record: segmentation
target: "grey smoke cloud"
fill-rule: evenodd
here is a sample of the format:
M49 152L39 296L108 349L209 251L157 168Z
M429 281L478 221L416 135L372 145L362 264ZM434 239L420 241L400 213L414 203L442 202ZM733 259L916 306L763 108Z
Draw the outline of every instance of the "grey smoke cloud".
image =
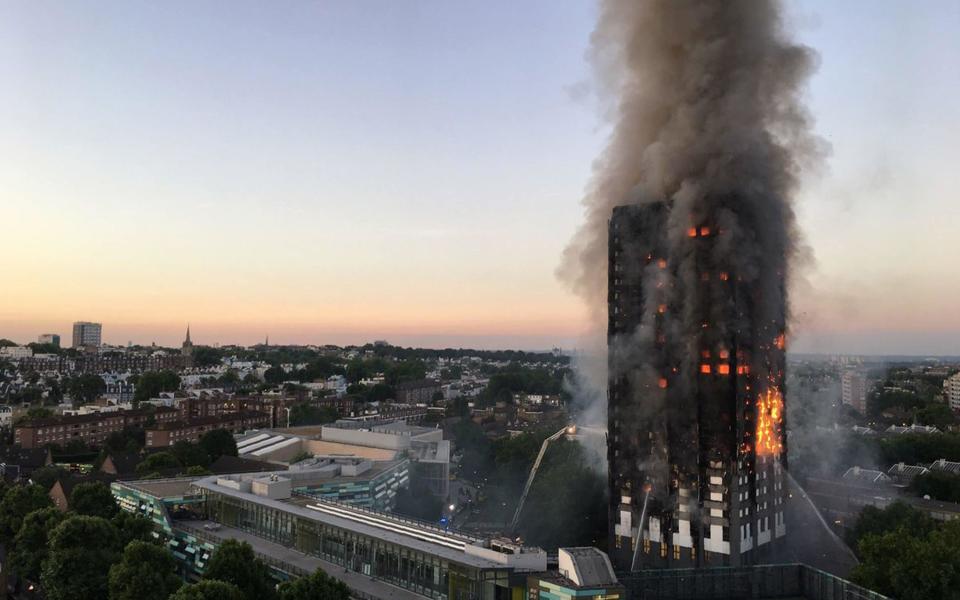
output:
M782 3L774 0L733 0L721 2L686 0L606 0L601 3L599 22L592 36L590 55L601 96L607 102L605 113L614 126L607 147L597 160L584 202L586 220L565 250L559 273L588 304L598 325L605 315L607 224L613 207L630 202L672 199L683 212L704 213L736 192L737 200L730 213L737 224L745 214L758 244L751 259L771 250L794 261L802 251L791 202L802 171L818 161L824 145L810 133L811 119L801 101L805 81L817 64L813 50L790 41L785 30Z
M759 333L760 324L782 320L789 266L805 261L808 254L797 229L792 202L802 171L817 164L826 146L811 133L811 118L801 102L805 83L818 62L813 50L789 40L782 3L775 0L734 0L719 2L692 0L603 0L589 51L605 115L614 125L606 148L597 161L584 200L585 220L565 250L558 275L583 297L591 312L595 332L587 342L588 352L604 355L607 281L607 226L614 206L665 200L672 202L668 241L681 260L676 271L680 286L690 291L699 272L692 257L683 255L683 237L692 220L707 216L731 234L720 238L714 249L716 264L737 273L747 287L757 288L763 303L753 307L752 328ZM692 333L696 326L678 315L676 334ZM593 382L605 381L605 372L582 377ZM601 359L587 363L604 370L607 362ZM722 336L724 323L720 321L717 334Z

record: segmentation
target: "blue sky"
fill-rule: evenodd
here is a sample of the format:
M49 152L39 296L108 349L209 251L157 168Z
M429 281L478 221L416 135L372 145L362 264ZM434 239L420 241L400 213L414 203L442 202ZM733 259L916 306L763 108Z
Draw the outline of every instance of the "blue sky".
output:
M10 293L0 296L0 336L27 341L43 330L65 331L73 319L103 320L108 341L176 342L189 320L197 342L253 342L269 332L275 342L358 342L380 337L407 344L542 347L573 344L587 323L581 305L553 275L560 253L579 222L582 192L608 133L586 84L590 77L585 55L596 9L593 1L554 2L362 1L345 2L43 2L8 2L0 5L0 174L1 235L16 258L0 266ZM797 300L796 349L824 351L960 353L960 269L956 264L958 95L960 91L960 2L789 2L797 38L819 50L822 65L810 84L810 104L820 134L833 148L824 171L806 181L798 210L819 263Z

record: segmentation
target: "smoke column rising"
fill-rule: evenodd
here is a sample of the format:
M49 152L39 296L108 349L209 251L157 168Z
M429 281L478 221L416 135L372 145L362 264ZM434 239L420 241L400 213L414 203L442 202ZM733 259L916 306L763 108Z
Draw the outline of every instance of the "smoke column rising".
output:
M585 198L585 222L565 250L559 273L588 304L595 327L595 349L602 352L606 315L608 224L614 206L665 200L673 203L666 238L678 257L683 255L681 244L690 221L707 217L732 234L714 245L714 263L738 274L746 288L756 288L762 305L753 306L750 322L735 325L759 335L758 324L782 319L788 267L803 254L792 205L801 172L820 158L822 145L810 132L811 120L801 101L805 82L816 64L813 51L788 40L782 4L775 0L698 1L694 0L602 0L597 28L592 35L590 56L612 130L607 147L594 166L594 174ZM684 323L682 314L673 326L679 334L695 337L699 323ZM692 264L678 266L675 272L680 280L698 276ZM580 375L581 381L606 381L606 372ZM589 363L606 368L606 360L593 360ZM676 282L690 290L692 281Z

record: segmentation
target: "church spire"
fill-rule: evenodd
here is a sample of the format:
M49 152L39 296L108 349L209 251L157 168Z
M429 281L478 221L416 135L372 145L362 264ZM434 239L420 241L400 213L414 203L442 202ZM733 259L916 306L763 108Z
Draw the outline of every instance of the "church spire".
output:
M191 343L190 332L190 326L189 322L187 326L186 333L185 344L189 344Z

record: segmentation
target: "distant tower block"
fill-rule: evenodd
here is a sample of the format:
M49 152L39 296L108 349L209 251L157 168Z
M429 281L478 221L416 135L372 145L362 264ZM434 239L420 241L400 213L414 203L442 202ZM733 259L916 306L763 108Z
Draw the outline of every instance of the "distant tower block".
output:
M786 453L783 418L784 322L783 267L756 274L750 287L739 279L734 258L727 265L716 247L730 242L708 217L684 230L667 230L687 216L671 215L671 203L659 202L614 208L609 227L608 314L609 379L608 384L609 544L611 557L620 569L738 566L766 562L786 537L783 510ZM775 256L767 264L779 264Z
M78 321L73 323L72 340L72 347L79 349L96 349L101 345L102 337L102 324L93 322Z

